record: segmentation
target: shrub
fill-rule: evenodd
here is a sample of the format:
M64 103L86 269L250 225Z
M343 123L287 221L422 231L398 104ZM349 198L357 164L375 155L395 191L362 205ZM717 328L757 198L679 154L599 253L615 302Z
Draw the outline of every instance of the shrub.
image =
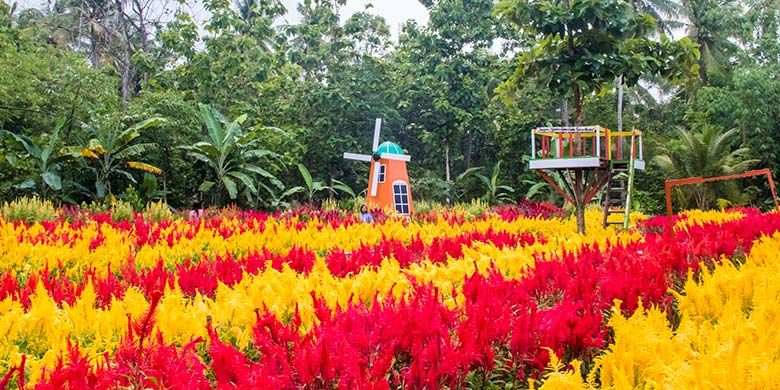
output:
M21 222L30 223L53 220L58 217L58 211L50 200L43 200L36 197L29 198L25 197L9 202L4 203L2 209L2 218L11 222Z
M173 214L170 209L169 205L163 201L159 201L155 202L149 202L143 212L143 216L145 220L149 221L160 222L165 220L169 220L173 218Z
M114 222L129 221L133 219L133 212L134 210L132 204L121 200L118 200L112 205L111 210L111 218Z

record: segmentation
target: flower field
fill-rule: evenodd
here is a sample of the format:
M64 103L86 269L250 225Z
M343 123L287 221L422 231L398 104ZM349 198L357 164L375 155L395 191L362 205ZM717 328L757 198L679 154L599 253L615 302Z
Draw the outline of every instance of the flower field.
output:
M0 388L173 388L177 389L314 388L707 388L711 387L766 388L775 386L780 367L779 305L780 215L748 209L719 212L691 212L677 216L672 230L666 218L647 218L629 233L600 228L600 211L588 212L588 236L575 235L575 224L552 207L529 205L500 207L477 217L455 210L417 214L412 221L378 215L376 224L361 224L353 214L305 209L279 214L244 212L218 213L199 222L176 218L154 223L140 215L117 223L109 215L68 211L53 221L31 224L0 220L0 336Z

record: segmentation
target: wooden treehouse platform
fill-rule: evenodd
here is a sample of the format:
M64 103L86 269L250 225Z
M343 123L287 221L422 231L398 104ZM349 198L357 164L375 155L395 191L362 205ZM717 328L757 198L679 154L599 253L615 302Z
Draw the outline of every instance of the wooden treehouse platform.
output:
M627 229L629 222L630 206L635 170L645 170L645 162L643 158L643 145L642 132L638 130L622 131L617 132L600 126L584 126L580 127L542 127L531 130L531 157L529 168L537 172L558 192L570 203L583 205L588 203L605 188L603 199L604 212L603 225L621 225ZM619 222L609 216L617 214L624 216ZM553 180L551 173L559 175L560 181ZM563 183L563 187L558 184Z
M604 168L612 162L619 162L628 163L634 156L634 169L644 170L642 131L636 130L617 132L598 126L586 126L582 127L542 127L532 130L530 170L545 169L587 169Z

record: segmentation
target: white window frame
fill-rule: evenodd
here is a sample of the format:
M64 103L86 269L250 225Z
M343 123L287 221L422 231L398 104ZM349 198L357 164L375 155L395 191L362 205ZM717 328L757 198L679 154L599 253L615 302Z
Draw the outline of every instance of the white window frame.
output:
M384 183L386 179L386 165L384 164L380 164L379 167L379 175L378 182L380 183Z
M392 183L393 187L393 201L394 209L401 214L405 215L410 213L411 209L410 200L409 187L408 183L402 180L397 180ZM396 202L396 186L401 186L399 185L403 185L406 190L405 193L398 192L398 195L401 196L401 202Z

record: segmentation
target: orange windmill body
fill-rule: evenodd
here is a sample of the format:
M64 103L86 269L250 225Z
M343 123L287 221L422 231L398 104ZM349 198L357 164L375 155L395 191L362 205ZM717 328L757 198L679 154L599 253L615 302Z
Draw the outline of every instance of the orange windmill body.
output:
M370 207L377 207L385 209L393 209L400 214L409 214L413 212L413 205L406 164L410 160L410 156L404 154L400 146L392 142L386 142L379 144L381 125L381 119L377 117L374 131L371 155L351 153L344 153L343 158L353 160L371 162L369 174L369 181L366 198L366 204Z

